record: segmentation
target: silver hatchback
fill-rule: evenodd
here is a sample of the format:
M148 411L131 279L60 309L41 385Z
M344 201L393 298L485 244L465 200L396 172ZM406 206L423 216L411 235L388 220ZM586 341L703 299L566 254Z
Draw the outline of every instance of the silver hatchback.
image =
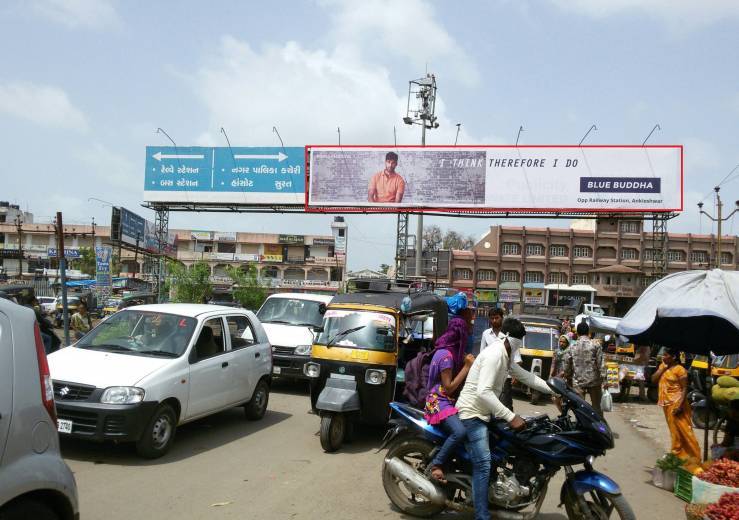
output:
M43 344L33 310L5 300L0 300L0 520L74 520L79 518L77 490L73 474L60 455L53 389Z

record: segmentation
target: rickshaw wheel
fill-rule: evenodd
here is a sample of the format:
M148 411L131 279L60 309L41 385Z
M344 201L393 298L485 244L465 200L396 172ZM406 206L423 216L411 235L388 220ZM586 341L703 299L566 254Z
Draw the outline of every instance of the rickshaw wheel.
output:
M344 440L346 432L346 416L341 413L324 413L321 417L320 438L321 446L325 452L334 452L340 448Z
M541 393L537 391L532 389L531 394L530 401L532 405L537 405L541 396Z

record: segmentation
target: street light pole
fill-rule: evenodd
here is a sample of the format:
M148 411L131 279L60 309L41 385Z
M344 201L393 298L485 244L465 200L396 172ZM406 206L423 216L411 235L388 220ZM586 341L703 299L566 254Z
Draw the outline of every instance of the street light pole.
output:
M722 212L723 204L719 195L720 187L716 186L714 190L716 194L717 204L717 217L714 217L705 211L703 209L703 202L698 202L699 213L705 215L711 220L717 223L717 250L715 262L715 268L721 268L722 229L722 223L733 217L733 215L739 211L739 201L734 202L736 207L730 214L725 217L722 216Z

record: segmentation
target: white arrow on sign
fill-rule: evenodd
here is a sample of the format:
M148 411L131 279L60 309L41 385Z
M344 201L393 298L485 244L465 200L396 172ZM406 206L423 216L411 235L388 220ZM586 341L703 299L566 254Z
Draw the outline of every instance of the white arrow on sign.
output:
M204 154L195 154L191 155L187 154L171 154L173 155L165 154L160 153L162 152L158 152L152 156L152 157L158 161L160 161L163 159L196 159L200 160L204 159Z
M233 155L234 159L277 159L280 163L289 157L285 153L280 152L276 155Z

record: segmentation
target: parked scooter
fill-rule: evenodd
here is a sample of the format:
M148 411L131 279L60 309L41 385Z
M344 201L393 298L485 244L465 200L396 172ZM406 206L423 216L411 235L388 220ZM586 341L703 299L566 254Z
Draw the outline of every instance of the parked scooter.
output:
M560 502L564 505L569 519L596 518L615 518L631 520L636 518L618 485L606 475L593 470L593 459L614 447L614 438L607 424L591 407L560 379L554 378L549 381L550 388L562 397L563 412L559 417L552 419L545 415L525 419L527 428L520 432L513 431L504 421L493 421L490 426L492 464L489 493L489 504L495 518L526 520L536 518L544 501L551 478L561 469L565 470L566 478L560 492ZM399 417L386 437L388 452L384 461L382 475L384 489L393 504L405 513L415 516L431 516L447 509L472 512L472 470L469 456L462 447L447 465L445 476L447 482L443 487L426 474L427 467L447 436L442 430L425 422L421 411L400 403L392 403L391 407ZM574 465L583 465L584 469L575 472Z

